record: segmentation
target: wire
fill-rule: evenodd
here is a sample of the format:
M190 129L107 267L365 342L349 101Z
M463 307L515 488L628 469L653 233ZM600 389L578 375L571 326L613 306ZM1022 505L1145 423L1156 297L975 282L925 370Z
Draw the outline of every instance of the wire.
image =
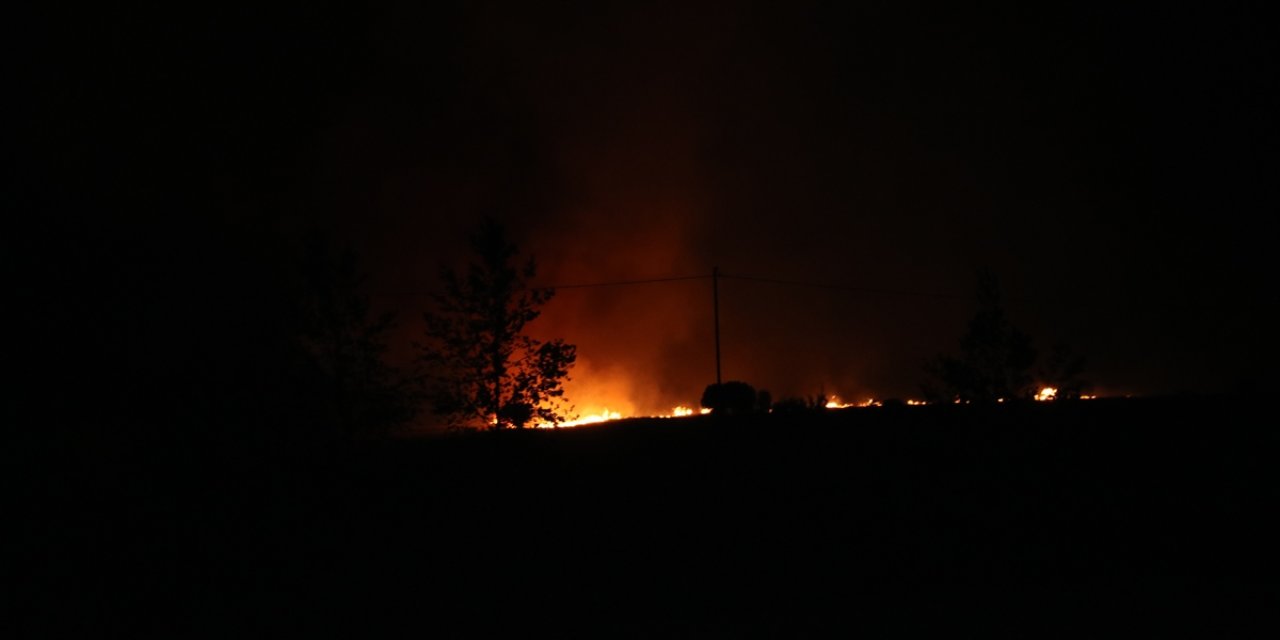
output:
M677 276L658 278L581 283L535 286L527 287L534 290L554 290L636 285L680 281L685 281L712 278L708 273L704 275L695 275ZM411 291L378 293L374 295L390 297L429 295L437 292L426 290L414 290Z
M769 278L721 273L721 278L794 286L800 286L860 293L866 293L957 299L973 299L972 295L947 294L889 289L862 287L803 281Z
M975 294L955 294L845 285L810 281L784 279L725 273L688 275L653 278L560 284L528 287L537 290L559 290L625 286L711 279L715 277L734 280L853 293L971 301L977 299ZM1004 297L1001 302L1020 305L1034 305L1065 306L1082 309L1111 308L1124 305L1119 301L1080 299L1048 299L1040 298ZM1192 301L1170 302L1153 305L1149 300L1145 307L1179 311L1212 309L1222 307L1216 303L1197 303ZM431 295L438 292L433 290L413 290L411 291L372 293L376 297L397 297Z
M533 289L556 289L554 290L566 289L633 285L680 281L684 281L702 279L708 279L713 276L705 274L703 275L693 275L646 279L613 281L589 283L579 283L529 287Z

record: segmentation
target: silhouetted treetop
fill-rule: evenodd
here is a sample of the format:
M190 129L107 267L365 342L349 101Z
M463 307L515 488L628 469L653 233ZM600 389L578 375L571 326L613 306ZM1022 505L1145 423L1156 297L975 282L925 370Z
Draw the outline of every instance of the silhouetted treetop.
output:
M322 380L322 397L332 417L344 432L382 432L411 419L416 412L418 390L413 380L386 362L388 332L396 325L394 311L374 315L364 288L367 277L359 270L357 254L352 248L334 249L319 238L312 238L303 249L302 293L299 297L299 341Z
M942 390L926 383L924 392L934 400L957 400L976 402L993 402L1000 399L1031 398L1036 391L1031 371L1037 356L1030 337L1011 323L1006 316L997 279L993 273L984 270L978 274L977 293L978 309L960 340L959 356L940 355L926 367L928 373L942 386Z
M464 273L447 266L441 267L442 293L432 296L435 308L424 315L428 342L419 346L431 407L453 427L521 428L537 421L556 423L566 420L562 385L576 359L576 348L562 340L541 341L523 333L527 324L540 316L540 307L552 298L554 290L529 288L528 282L537 272L533 257L519 263L517 246L507 238L506 230L493 219L485 219L469 241L473 256Z

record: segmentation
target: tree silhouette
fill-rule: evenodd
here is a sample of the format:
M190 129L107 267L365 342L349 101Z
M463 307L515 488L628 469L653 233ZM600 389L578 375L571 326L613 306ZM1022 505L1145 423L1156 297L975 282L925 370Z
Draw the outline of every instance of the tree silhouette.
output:
M363 288L367 277L358 268L358 258L352 249L334 250L320 237L312 237L303 248L300 273L301 293L298 299L299 341L317 377L318 392L327 418L347 434L383 432L413 418L419 399L414 381L385 362L387 333L395 326L395 315L392 311L375 316Z
M1011 324L1005 314L996 277L984 270L978 274L978 310L969 323L966 332L961 339L959 356L940 355L926 366L926 370L943 388L938 388L928 383L922 385L925 394L933 400L980 402L991 402L1002 399L1021 399L1031 397L1035 391L1031 370L1038 357L1029 336Z
M526 325L540 315L540 309L555 293L550 289L531 289L527 283L537 273L534 258L517 265L517 247L508 240L504 227L492 220L484 220L478 232L469 239L474 258L464 275L449 267L442 268L443 293L433 296L436 308L424 315L428 343L419 345L428 397L434 411L455 428L482 426L493 429L522 428L535 420L557 424L566 419L562 385L576 359L576 347L558 339L544 342L523 333Z

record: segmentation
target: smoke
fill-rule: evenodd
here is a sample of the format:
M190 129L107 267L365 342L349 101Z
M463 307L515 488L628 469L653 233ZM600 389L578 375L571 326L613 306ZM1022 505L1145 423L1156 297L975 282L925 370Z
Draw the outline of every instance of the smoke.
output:
M710 279L589 287L576 285L709 274L715 265L732 272L848 281L849 272L903 271L883 247L865 247L842 265L860 218L841 214L831 201L882 204L904 185L874 183L893 164L913 161L908 150L890 158L867 147L911 149L903 140L862 138L853 187L843 178L825 175L814 154L828 155L840 139L810 126L809 96L798 95L790 74L815 70L785 65L788 55L756 35L787 28L785 16L754 15L752 23L737 12L707 12L671 7L663 11L620 8L573 16L556 27L554 41L537 37L541 28L563 16L476 13L466 63L496 85L479 87L489 101L498 101L516 133L492 149L494 158L469 160L501 176L452 200L463 210L467 203L503 217L526 252L537 256L539 285L563 285L531 330L540 338L562 338L578 346L579 359L565 390L581 415L615 411L628 415L666 414L676 405L696 406L704 387L716 379L716 355ZM725 380L743 380L780 397L826 393L867 396L895 365L885 359L907 344L900 327L913 325L899 317L884 323L823 296L722 279L722 371ZM487 175L473 168L456 174ZM911 319L930 316L908 309ZM901 395L904 381L892 381Z
M707 274L711 268L700 245L713 218L704 134L709 125L697 99L708 67L734 33L732 22L673 6L662 9L604 8L590 15L575 14L557 27L554 42L537 38L538 27L561 17L538 14L481 21L477 37L497 51L502 67L512 70L511 90L527 117L542 179L539 187L540 211L511 220L526 249L539 260L539 285L577 285ZM709 280L690 280L642 284L560 288L531 331L542 337L561 337L578 346L578 359L565 390L580 414L597 414L607 409L629 415L667 414L676 404L696 405L705 384L715 380Z
M561 336L578 345L579 362L567 391L583 413L597 413L606 408L628 415L668 413L674 405L696 403L703 385L713 376L709 281L685 280L639 284L603 284L709 273L709 266L700 258L696 243L706 216L699 171L688 139L671 121L640 109L631 122L620 122L613 132L568 142L558 165L560 180L574 195L571 201L528 230L528 245L539 261L539 285L565 285L545 308L536 330L550 336ZM701 376L690 371L687 361L705 361ZM696 342L704 346L700 354L689 353Z
M926 358L952 350L971 312L974 268L988 266L1003 275L1010 300L1076 292L1097 281L1127 292L1136 276L1120 243L1072 222L1099 199L1074 185L1072 158L1088 157L1087 137L1040 131L1025 110L1073 130L1072 112L1027 98L959 28L943 45L918 33L913 19L855 22L851 35L803 12L699 10L683 3L667 7L513 8L476 3L457 10L451 37L430 51L408 26L379 41L396 63L351 110L354 125L324 157L334 158L343 187L333 198L360 214L353 226L366 235L384 290L422 290L435 286L436 264L466 260L464 238L478 216L491 214L506 222L521 250L539 260L538 285L562 285L531 330L540 338L561 338L578 346L578 362L566 391L580 413L666 414L676 405L693 405L716 374L710 279L586 287L576 285L723 273L862 288L852 291L724 278L720 282L721 371L725 380L743 380L775 397L838 394L847 401L918 395ZM1119 314L1075 309L1065 304L1014 306L1009 313L1044 341L1116 322ZM425 299L396 299L412 339ZM1146 356L1116 328L1112 359ZM1128 201L1119 196L1109 210L1122 210Z

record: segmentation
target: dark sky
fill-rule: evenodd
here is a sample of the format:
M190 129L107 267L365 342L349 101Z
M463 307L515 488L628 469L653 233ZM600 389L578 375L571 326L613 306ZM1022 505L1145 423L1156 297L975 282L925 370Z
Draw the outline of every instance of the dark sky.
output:
M723 374L787 396L827 391L851 399L917 396L925 358L954 348L973 307L974 271L987 267L1001 279L1010 317L1042 346L1065 340L1088 357L1087 376L1100 394L1255 390L1274 380L1275 122L1275 45L1259 4L1215 4L1198 8L1030 3L956 7L949 3L613 3L401 2L339 8L210 6L125 13L50 12L13 19L8 55L24 162L11 176L18 221L41 248L10 274L39 301L81 299L101 313L133 304L164 309L146 335L198 342L182 325L212 300L270 294L243 290L260 258L257 233L293 233L318 225L352 241L364 255L379 305L402 312L397 352L407 354L425 298L392 294L431 289L480 215L495 215L538 260L544 285L710 274L713 265L730 274L831 285L827 288L722 279ZM580 346L570 397L585 411L661 412L695 402L714 374L709 280L628 286L560 290L535 329ZM88 330L65 318L54 325L74 336ZM224 320L249 326L263 315Z

